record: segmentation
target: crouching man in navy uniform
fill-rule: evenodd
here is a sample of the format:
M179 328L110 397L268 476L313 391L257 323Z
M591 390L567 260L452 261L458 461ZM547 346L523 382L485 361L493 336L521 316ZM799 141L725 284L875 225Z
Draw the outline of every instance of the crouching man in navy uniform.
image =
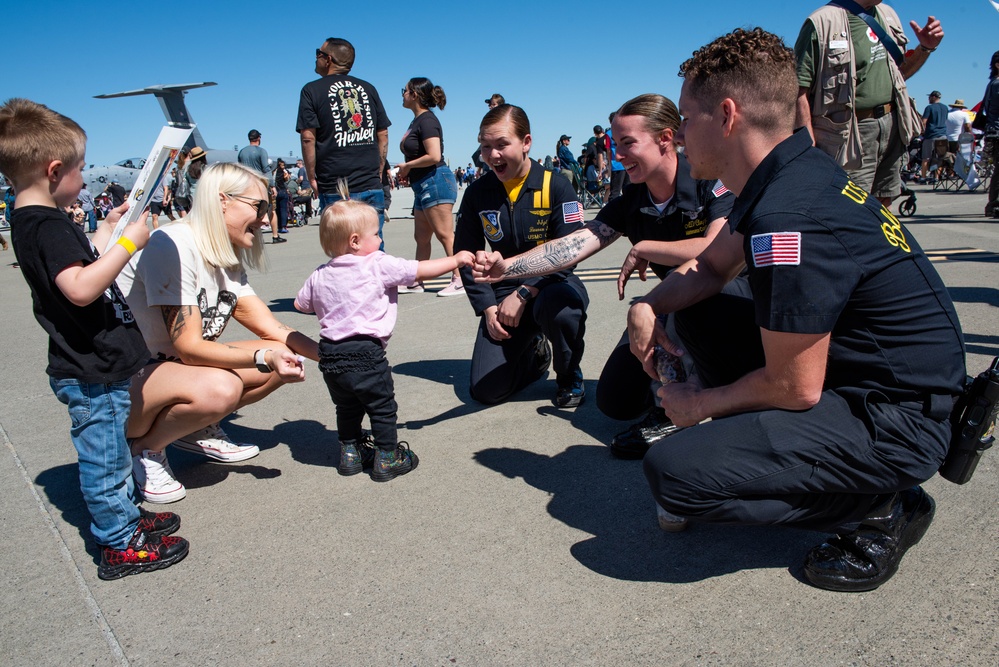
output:
M676 141L684 145L694 178L719 178L738 196L729 217L730 232L721 232L701 255L678 268L628 312L631 348L652 375L654 344L692 355L702 383L667 384L659 393L665 411L677 426L692 426L652 446L644 460L646 476L660 508L691 521L736 524L778 524L839 533L808 553L803 574L815 586L840 592L876 589L894 574L905 552L923 536L933 518L934 502L918 485L939 470L951 437L948 417L965 378L963 337L948 291L913 237L885 207L854 184L830 158L814 147L806 130L792 131L797 86L793 53L775 36L759 29L737 30L702 48L680 67L684 79L679 106L683 122ZM723 348L699 346L700 329L716 321L708 298L746 266L753 297L729 312L731 344ZM655 315L674 312L679 342L669 341Z

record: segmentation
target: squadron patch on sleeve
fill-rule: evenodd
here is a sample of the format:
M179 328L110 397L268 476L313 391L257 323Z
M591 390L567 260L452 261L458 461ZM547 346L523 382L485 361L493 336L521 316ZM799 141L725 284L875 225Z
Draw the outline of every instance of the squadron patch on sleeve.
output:
M503 231L499 225L499 210L490 210L488 211L480 211L479 214L484 234L489 241L494 242L501 240L504 236Z

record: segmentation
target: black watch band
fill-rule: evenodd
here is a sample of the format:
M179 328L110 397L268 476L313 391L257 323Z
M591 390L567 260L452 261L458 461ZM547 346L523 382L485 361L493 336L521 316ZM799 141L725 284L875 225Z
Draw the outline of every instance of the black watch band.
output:
M520 286L516 291L518 298L524 303L530 301L533 296L530 290L524 286Z

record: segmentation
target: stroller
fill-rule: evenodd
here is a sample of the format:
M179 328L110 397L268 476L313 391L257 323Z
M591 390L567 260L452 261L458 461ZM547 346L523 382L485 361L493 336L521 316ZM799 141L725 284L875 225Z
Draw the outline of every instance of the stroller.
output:
M905 163L902 168L901 173L901 177L903 184L911 180L915 180L919 177L921 169L921 137L917 135L910 143L906 149L905 158ZM903 195L905 194L903 189Z
M907 186L906 182L903 180L900 197L904 198L899 201L897 210L900 216L907 217L914 215L917 209L915 192Z

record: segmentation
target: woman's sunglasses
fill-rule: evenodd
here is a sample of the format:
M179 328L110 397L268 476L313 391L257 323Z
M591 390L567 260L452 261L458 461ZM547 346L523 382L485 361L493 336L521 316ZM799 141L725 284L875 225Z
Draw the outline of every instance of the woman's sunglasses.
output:
M259 199L238 195L227 195L233 198L243 201L250 204L256 208L258 218L263 218L268 213L269 205L269 200L265 199Z

